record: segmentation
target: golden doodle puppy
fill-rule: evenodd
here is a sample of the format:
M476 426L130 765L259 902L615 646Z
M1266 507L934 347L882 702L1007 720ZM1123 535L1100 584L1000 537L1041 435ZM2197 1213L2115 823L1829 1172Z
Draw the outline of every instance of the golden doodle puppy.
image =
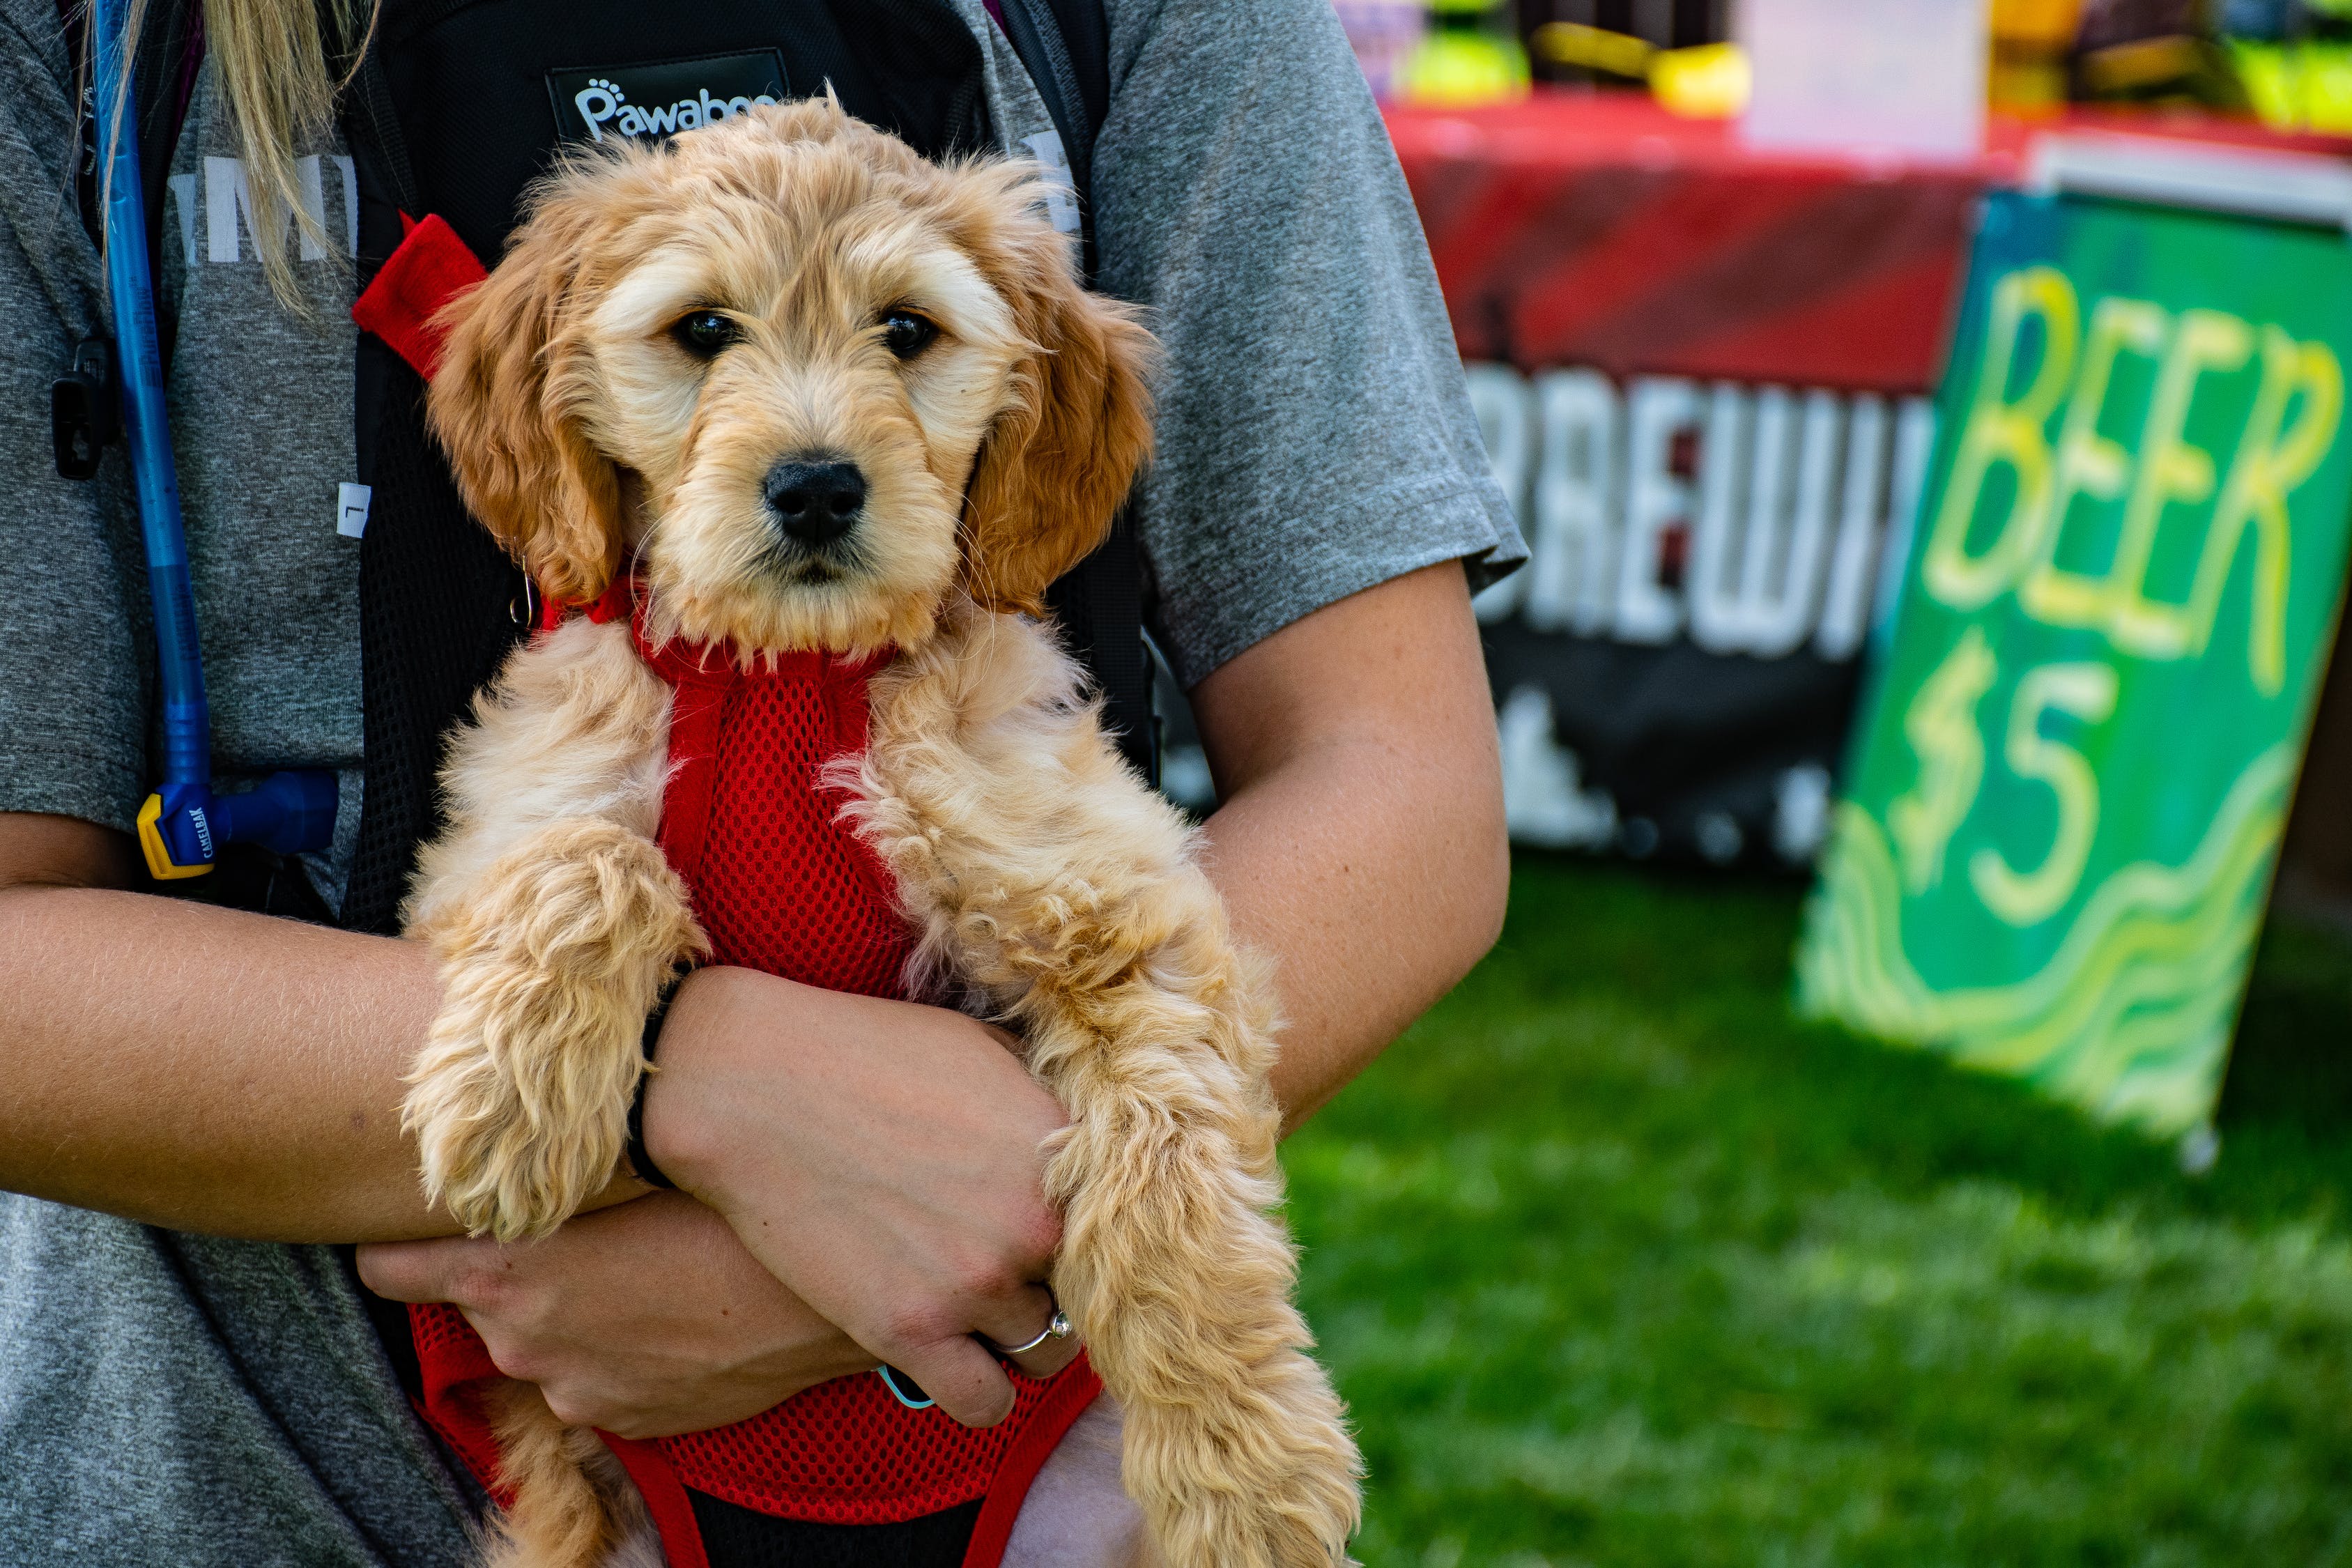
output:
M578 160L541 190L500 267L443 314L450 336L428 409L469 505L554 599L595 601L625 573L638 587L636 620L572 618L519 649L452 744L444 776L449 826L423 855L406 928L439 955L445 998L405 1102L430 1193L473 1231L510 1238L548 1232L610 1179L623 1152L645 1019L668 977L708 949L695 904L659 842L674 697L644 648L693 645L751 667L803 653L872 658L866 735L827 773L845 820L887 870L910 941L910 994L963 1004L1018 1033L1028 1069L1068 1113L1047 1171L1066 1236L1051 1282L1126 1417L1122 1477L1170 1568L1310 1568L1341 1562L1358 1514L1358 1456L1291 1296L1295 1256L1278 1215L1273 1004L1263 969L1235 946L1187 826L1122 764L1038 610L1045 587L1098 542L1149 447L1150 338L1128 310L1082 289L1034 164L986 157L938 164L821 100L740 115L655 151L626 147ZM538 1568L599 1562L643 1517L592 1434L566 1431L528 1385L507 1384L497 1404L504 1480L516 1495L493 1556Z

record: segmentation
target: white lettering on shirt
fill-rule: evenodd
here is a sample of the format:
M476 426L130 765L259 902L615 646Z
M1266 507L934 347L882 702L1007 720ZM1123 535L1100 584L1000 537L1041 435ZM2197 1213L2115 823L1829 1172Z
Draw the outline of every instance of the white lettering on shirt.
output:
M241 159L208 155L203 159L203 199L206 262L231 266L242 260L259 260L263 243L247 168ZM299 233L299 258L305 261L324 260L330 254L322 237L328 234L321 156L310 153L295 161L298 198L305 222L297 226L292 212L278 211L266 242L284 246L294 229ZM350 156L335 155L333 161L339 174L348 253L356 254L358 207L355 168ZM178 201L184 244L194 262L195 175L175 175L169 183Z

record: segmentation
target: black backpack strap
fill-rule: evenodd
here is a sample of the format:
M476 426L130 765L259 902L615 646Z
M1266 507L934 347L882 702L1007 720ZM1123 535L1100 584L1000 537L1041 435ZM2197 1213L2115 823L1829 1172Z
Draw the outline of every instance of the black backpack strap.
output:
M1126 758L1155 789L1160 783L1159 721L1153 705L1152 663L1143 637L1141 560L1129 508L1122 507L1105 542L1049 589L1046 600L1059 620L1071 652L1095 679L1102 700L1104 720Z
M418 412L426 389L421 376L382 342L362 334L355 356L355 434L360 479L372 488L371 519L360 547L360 605L365 776L358 834L341 912L346 928L394 932L417 846L436 834L441 817L436 781L448 726L529 630L531 603L524 574L465 507ZM361 183L359 284L363 288L402 238L401 213L422 217L405 142L379 65L371 51L361 58L343 93L341 120Z
M1102 697L1106 722L1116 732L1124 754L1156 788L1159 781L1158 722L1152 705L1152 663L1143 640L1142 563L1130 510L1123 507L1104 543L1054 585L1047 595L1073 653L1094 677ZM1079 202L1083 268L1090 282L1097 267L1091 187L1095 140L1108 112L1109 95L1108 32L1102 0L1001 0L1006 35L1027 69L1059 132Z
M1092 154L1097 135L1108 111L1108 30L1100 0L1001 0L1005 33L1034 83L1063 141L1064 150L1080 205L1085 271L1090 282L1097 267L1091 212Z
M163 4L159 1L147 8L132 64L132 122L138 129L147 228L151 236L163 235L163 212L172 164L205 52L202 10L194 3ZM104 215L99 195L100 158L87 29L91 11L81 0L58 0L58 10L79 100L74 166L76 205L93 244L103 249ZM161 279L163 248L158 242L150 246L151 286L159 311L159 329L165 363L169 363L177 324Z
M422 219L415 180L380 58L373 49L366 49L354 63L350 60L347 45L341 62L348 74L342 100L342 116L347 143L371 184L400 211Z

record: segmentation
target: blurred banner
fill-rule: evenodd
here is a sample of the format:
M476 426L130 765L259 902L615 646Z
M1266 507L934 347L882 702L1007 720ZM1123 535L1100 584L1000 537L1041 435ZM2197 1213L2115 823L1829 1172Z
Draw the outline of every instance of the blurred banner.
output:
M2345 586L2352 465L2340 440L2344 358L2352 349L2352 254L2341 226L2324 229L2089 200L2000 193L1988 197L1941 403L1943 420L1895 611L1885 633L1800 954L1800 1003L1870 1032L1940 1046L1967 1064L2019 1074L2093 1111L2170 1134L2210 1120ZM2241 182L2213 182L2241 205Z
M1391 110L1390 126L1427 232L1497 477L1518 510L1533 560L1478 602L1501 721L1511 832L1519 842L1701 860L1809 866L1826 827L1832 774L1847 743L1860 645L1887 538L1906 525L1933 432L1928 405L1983 169L1756 153L1724 123L1682 120L1641 98L1552 98L1464 115Z
M1673 832L1706 860L1729 863L1755 847L1793 864L1810 861L1827 826L1831 773L1850 718L1852 664L1864 641L1885 542L1908 529L1933 432L1926 400L1651 375L1617 383L1594 369L1546 371L1530 379L1504 365L1472 364L1469 381L1493 465L1529 523L1530 563L1479 599L1496 686L1511 828L1521 842L1654 854ZM1563 733L1597 762L1601 787L1589 787Z

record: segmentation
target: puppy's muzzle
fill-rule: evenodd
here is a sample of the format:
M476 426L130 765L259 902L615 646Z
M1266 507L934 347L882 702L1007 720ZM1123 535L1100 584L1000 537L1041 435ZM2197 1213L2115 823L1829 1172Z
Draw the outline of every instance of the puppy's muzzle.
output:
M821 551L847 533L856 524L868 493L865 478L856 463L838 460L814 461L784 459L772 466L766 478L763 493L767 508L784 537L811 552Z

